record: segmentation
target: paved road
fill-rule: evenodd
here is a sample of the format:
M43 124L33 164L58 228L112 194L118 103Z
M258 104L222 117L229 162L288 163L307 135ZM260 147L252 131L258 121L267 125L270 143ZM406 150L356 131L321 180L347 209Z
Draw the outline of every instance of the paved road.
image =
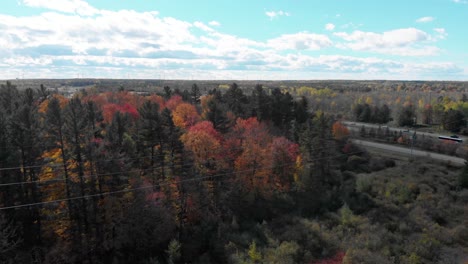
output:
M395 153L399 153L406 156L412 156L410 155L417 156L428 157L434 159L442 161L449 161L454 164L461 165L465 165L465 160L461 158L445 155L437 153L418 150L412 150L408 148L392 145L385 144L353 139L352 142L358 145L379 149L386 151Z
M343 121L342 123L350 129L354 131L358 131L363 125L366 128L373 128L377 129L379 126L383 129L384 129L388 126L357 122ZM388 127L391 132L395 131L399 132L400 131L407 131L411 136L416 131L416 135L419 136L423 135L426 137L439 138L437 137L443 134L430 133L418 131L416 130L409 130L406 128L392 127ZM459 136L460 139L462 139L464 144L467 144L468 139L467 137ZM450 136L450 134L445 134L442 136Z

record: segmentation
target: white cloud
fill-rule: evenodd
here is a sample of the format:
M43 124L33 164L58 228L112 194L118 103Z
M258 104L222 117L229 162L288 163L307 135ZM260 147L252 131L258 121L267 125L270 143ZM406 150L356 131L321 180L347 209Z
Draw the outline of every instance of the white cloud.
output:
M438 32L440 34L444 34L445 36L446 32L444 28L434 28L434 31Z
M451 0L455 3L462 4L468 4L468 1L464 0Z
M91 6L86 2L82 0L23 0L23 4L27 6L34 7L44 8L58 11L66 13L74 13L85 16L91 16L97 14L99 11L95 8Z
M193 23L194 26L208 32L214 31L214 30L203 23L198 21L197 21Z
M325 29L329 31L333 31L335 29L335 25L331 23L327 23L325 26Z
M192 75L196 79L291 79L336 78L362 79L375 78L435 78L439 76L466 76L460 68L450 62L438 63L424 63L423 59L413 64L401 56L434 54L439 51L437 47L432 46L438 38L413 28L396 30L380 33L356 31L350 33L338 32L333 36L342 43L333 42L328 35L303 32L284 34L261 42L218 31L218 22L190 22L168 17L159 17L157 12L141 12L130 10L108 11L89 6L89 11L76 11L80 8L48 7L47 2L37 1L34 6L52 9L39 15L17 16L0 14L0 26L2 33L0 40L0 78L17 78L22 71L27 72L27 78L76 78L76 72L81 72L84 77L109 78L129 77L136 78L167 78L183 79ZM372 57L343 56L343 50L338 50L336 55L311 56L309 50L319 50L334 46L341 48L399 55L398 59L391 60ZM445 29L435 28L433 34L446 35ZM277 11L273 17L290 15ZM70 3L86 3L82 1L65 0Z
M280 36L280 37L268 40L267 44L270 47L277 50L319 50L323 48L328 47L332 45L332 41L325 35L315 34L304 32L293 34L285 34Z
M341 25L341 28L346 29L351 28L356 29L363 26L363 24L362 23L358 24L352 23L354 22L351 22Z
M436 18L429 16L424 16L426 17L422 17L416 20L416 22L421 23L425 23L433 21Z
M445 29L446 28L434 28L434 32L435 31L439 34L436 37L439 39L445 39L448 35L448 34Z
M187 42L193 42L197 40L190 30L195 25L169 17L159 18L151 12L140 12L125 10L120 11L101 11L99 15L92 17L85 17L49 12L37 16L19 17L0 15L0 26L5 28L3 34L7 42L5 46L14 49L29 49L47 46L58 46L69 49L72 54L85 54L101 51L106 54L112 54L124 51L131 51L142 54L159 50L172 50L180 48Z
M270 79L274 80L289 79L321 79L325 78L364 79L440 79L440 76L451 76L462 78L468 77L463 69L450 62L430 63L411 63L372 57L364 58L336 55L322 55L317 57L290 54L290 55L268 57L267 65L253 65L237 69L228 65L224 61L216 59L204 59L189 61L182 59L166 59L154 60L146 58L124 58L108 56L94 56L84 55L79 57L73 56L61 56L52 58L44 55L39 58L19 57L13 60L0 60L0 65L8 64L0 78L17 78L22 71L14 68L18 64L34 66L33 71L27 71L27 78L72 78L76 77L76 72L82 72L86 77L101 78L114 78L120 76L135 78L152 78L185 79L189 76L199 79ZM51 67L55 61L59 61L72 64L78 61L88 66L75 67L71 66L57 66Z
M279 11L266 11L265 14L272 20L277 17L282 16L289 16L291 15L287 12L285 12L281 10Z
M440 50L438 47L424 45L432 39L430 35L427 33L418 29L412 28L405 28L403 29L399 29L378 33L371 32L355 31L351 34L343 32L334 33L334 35L341 38L347 42L337 44L337 47L344 49L348 49L360 51L367 51L379 53L406 56L426 56L438 54Z
M214 26L217 27L221 25L218 21L211 21L208 23L210 26Z

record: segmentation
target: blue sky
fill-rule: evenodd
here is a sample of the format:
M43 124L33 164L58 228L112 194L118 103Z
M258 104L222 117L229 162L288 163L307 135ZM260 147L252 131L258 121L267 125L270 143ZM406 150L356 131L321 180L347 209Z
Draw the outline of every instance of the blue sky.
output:
M393 1L359 0L249 0L227 1L199 0L11 0L3 0L0 15L0 79L29 78L103 78L198 79L383 79L414 80L468 80L468 0L397 0Z

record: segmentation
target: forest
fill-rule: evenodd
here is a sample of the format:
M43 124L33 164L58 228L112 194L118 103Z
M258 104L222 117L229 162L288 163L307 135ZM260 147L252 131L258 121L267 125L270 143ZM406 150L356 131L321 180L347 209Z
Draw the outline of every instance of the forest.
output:
M342 263L458 263L468 260L468 184L468 167L460 168L423 159L404 159L363 150L349 141L350 132L340 121L344 119L384 124L394 123L400 126L419 126L426 130L466 133L465 119L468 115L468 101L461 82L444 86L415 83L347 89L342 87L312 87L301 84L254 84L242 88L237 83L206 86L194 83L188 86L173 88L167 85L138 92L122 85L110 89L96 85L79 89L72 95L66 96L43 85L33 88L20 88L7 81L0 90L0 262L5 263ZM401 144L400 136L392 140Z

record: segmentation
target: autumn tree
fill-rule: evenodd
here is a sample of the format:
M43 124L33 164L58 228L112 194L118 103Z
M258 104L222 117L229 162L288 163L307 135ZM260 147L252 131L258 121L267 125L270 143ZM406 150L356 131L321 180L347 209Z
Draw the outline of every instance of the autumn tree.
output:
M261 123L255 118L250 118L245 120L238 118L234 130L240 137L240 144L242 151L240 155L235 162L235 167L239 178L246 190L258 194L266 194L270 192L272 182L270 177L271 168L269 166L271 159L271 153L268 149L268 146L272 139L265 125Z
M209 176L214 174L226 166L221 156L222 151L221 146L221 137L218 131L215 130L212 123L208 121L202 121L191 127L189 129L185 134L181 136L181 140L185 148L192 154L194 162L194 167L197 171L197 175L204 176ZM210 201L213 206L216 206L218 193L217 178L208 178L203 180L204 186L207 191Z
M292 142L284 137L275 137L269 147L272 155L271 159L271 163L272 173L274 178L272 183L276 189L283 190L289 190L295 181L294 176L297 171L297 162L299 149L298 145Z
M190 151L193 155L196 166L201 172L206 173L215 170L217 166L219 166L223 163L219 156L221 151L221 137L217 131L214 128L212 123L208 121L202 121L191 127L189 129L181 138L182 143L184 143L185 148Z
M172 111L174 111L183 101L182 97L178 94L175 94L166 101L166 103L165 107Z
M338 121L334 123L332 127L332 131L333 135L336 140L341 141L349 136L349 129L340 122Z
M178 105L172 113L173 115L173 120L175 125L181 128L186 129L193 125L197 122L199 121L200 117L194 105L192 105L188 103L180 103L182 104Z

